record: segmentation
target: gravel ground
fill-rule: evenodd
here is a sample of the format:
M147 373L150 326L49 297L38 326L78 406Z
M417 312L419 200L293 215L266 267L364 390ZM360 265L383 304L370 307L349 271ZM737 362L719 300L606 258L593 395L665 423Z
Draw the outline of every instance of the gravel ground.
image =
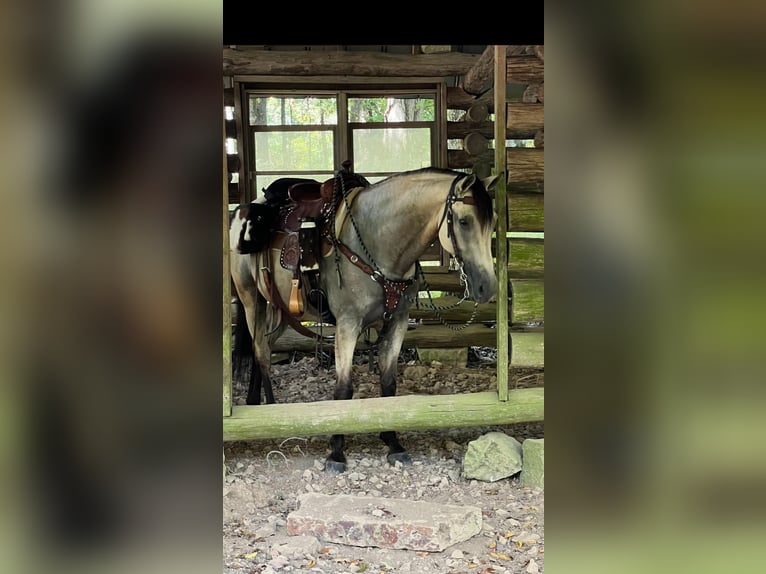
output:
M321 470L329 450L329 437L323 436L226 443L225 450L227 472L223 495L223 570L224 574L303 572L332 574L358 572L447 573L531 573L544 571L543 491L520 486L517 475L491 483L462 478L462 458L468 443L489 431L500 430L520 440L543 437L543 423L398 433L414 464L392 467L385 461L386 447L374 434L346 435L347 473L332 475ZM291 539L286 533L286 516L297 507L297 495L307 492L396 498L480 507L484 521L481 534L436 553L357 547L319 542L318 550L283 556L275 548ZM400 361L398 394L449 394L494 389L496 381L491 351L473 348L467 368L446 367L439 364L422 364L404 352ZM332 399L334 376L333 367L323 368L314 356L293 355L283 364L274 365L274 390L277 402L306 402ZM355 398L379 397L378 375L369 372L366 355L358 354L354 364ZM543 370L516 370L512 375L511 387L542 386ZM244 404L244 386L235 384L235 403Z

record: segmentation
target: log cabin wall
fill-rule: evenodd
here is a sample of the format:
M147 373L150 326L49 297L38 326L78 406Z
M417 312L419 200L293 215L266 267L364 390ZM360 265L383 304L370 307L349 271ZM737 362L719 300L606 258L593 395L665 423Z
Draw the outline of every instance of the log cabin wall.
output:
M242 196L241 183L246 180L241 102L235 87L246 81L256 81L260 78L294 80L303 77L338 82L350 79L380 84L395 78L443 78L445 88L441 110L441 152L437 157L437 166L474 172L485 178L494 168L494 85L493 46L227 46L223 51L225 103L234 104L235 114L226 124L226 137L235 138L237 151L228 157L230 202L238 204ZM506 46L506 152L507 194L511 236L508 275L513 296L509 316L514 331L540 331L543 324L544 226L544 170L543 157L544 135L544 46ZM428 274L430 289L446 292L444 297L434 301L438 305L448 305L461 290L456 273L448 273L444 268ZM444 336L426 344L433 346L466 346L465 338L455 331L445 330ZM480 305L475 321L491 323L497 319L497 304ZM443 319L450 323L463 324L472 310L459 308L445 313ZM437 323L430 311L413 309L411 315L426 322ZM487 343L471 330L471 345ZM519 355L514 348L513 365L519 364Z
M511 237L508 273L513 295L511 318L513 328L517 330L537 329L544 324L544 241L542 237L544 230L544 46L506 46L506 150L507 196ZM463 76L459 86L447 88L447 129L448 167L473 171L484 178L494 170L494 99L493 46L487 46L476 64Z

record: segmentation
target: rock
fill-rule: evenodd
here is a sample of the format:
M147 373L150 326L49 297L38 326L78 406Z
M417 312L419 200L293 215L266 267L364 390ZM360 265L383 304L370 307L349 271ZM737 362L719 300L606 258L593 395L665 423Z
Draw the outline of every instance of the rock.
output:
M281 538L273 543L271 547L271 554L274 559L281 557L288 559L301 559L312 556L316 556L320 549L320 545L316 537L312 536L303 535L287 538Z
M308 535L315 536L326 542L339 543L355 546L364 546L434 552L441 551L454 544L467 540L480 532L482 525L481 509L473 506L458 506L400 499L364 497L341 495L302 494L298 498L300 508L288 515L287 532L291 535Z
M526 439L522 445L523 456L522 457L522 469L520 479L522 485L531 487L544 488L544 439Z
M525 571L529 574L537 574L539 571L539 567L534 559L530 559L530 560Z
M465 477L489 482L493 482L515 474L522 469L522 445L515 439L502 432L490 432L469 443L463 461L463 472Z

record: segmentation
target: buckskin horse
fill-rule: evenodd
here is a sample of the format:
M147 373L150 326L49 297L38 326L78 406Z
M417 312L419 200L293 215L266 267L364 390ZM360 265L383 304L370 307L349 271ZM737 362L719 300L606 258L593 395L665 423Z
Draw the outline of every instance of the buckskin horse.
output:
M498 176L481 179L472 174L437 168L424 168L395 175L370 186L361 176L342 170L326 182L290 180L289 199L275 208L264 198L237 207L230 220L231 277L245 314L254 354L247 404L259 404L262 385L267 404L274 402L270 376L271 347L289 325L308 336L314 335L300 324L299 317L306 308L335 322L334 346L336 374L335 400L345 400L353 397L351 371L353 356L359 335L366 327L376 326L381 397L395 396L397 361L408 325L409 306L415 301L420 287L415 275L419 258L438 237L443 248L455 258L467 295L477 303L487 302L497 294L497 283L491 250L492 233L496 219L489 191L493 189ZM388 450L387 460L391 464L412 462L394 430L379 433ZM331 436L331 452L324 465L327 472L345 472L344 435ZM314 257L307 263L318 269L318 285L307 298L300 270L307 267L305 259L313 251ZM306 242L296 231L307 222L319 232L313 241ZM316 309L323 300L330 309Z

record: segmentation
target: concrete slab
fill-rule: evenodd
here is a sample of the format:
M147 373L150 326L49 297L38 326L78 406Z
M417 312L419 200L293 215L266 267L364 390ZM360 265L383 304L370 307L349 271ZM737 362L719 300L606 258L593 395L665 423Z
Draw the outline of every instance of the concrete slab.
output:
M400 499L307 493L298 496L299 508L287 516L287 532L291 535L311 535L327 542L351 545L436 552L473 537L481 531L482 521L481 511L478 507L450 505Z

